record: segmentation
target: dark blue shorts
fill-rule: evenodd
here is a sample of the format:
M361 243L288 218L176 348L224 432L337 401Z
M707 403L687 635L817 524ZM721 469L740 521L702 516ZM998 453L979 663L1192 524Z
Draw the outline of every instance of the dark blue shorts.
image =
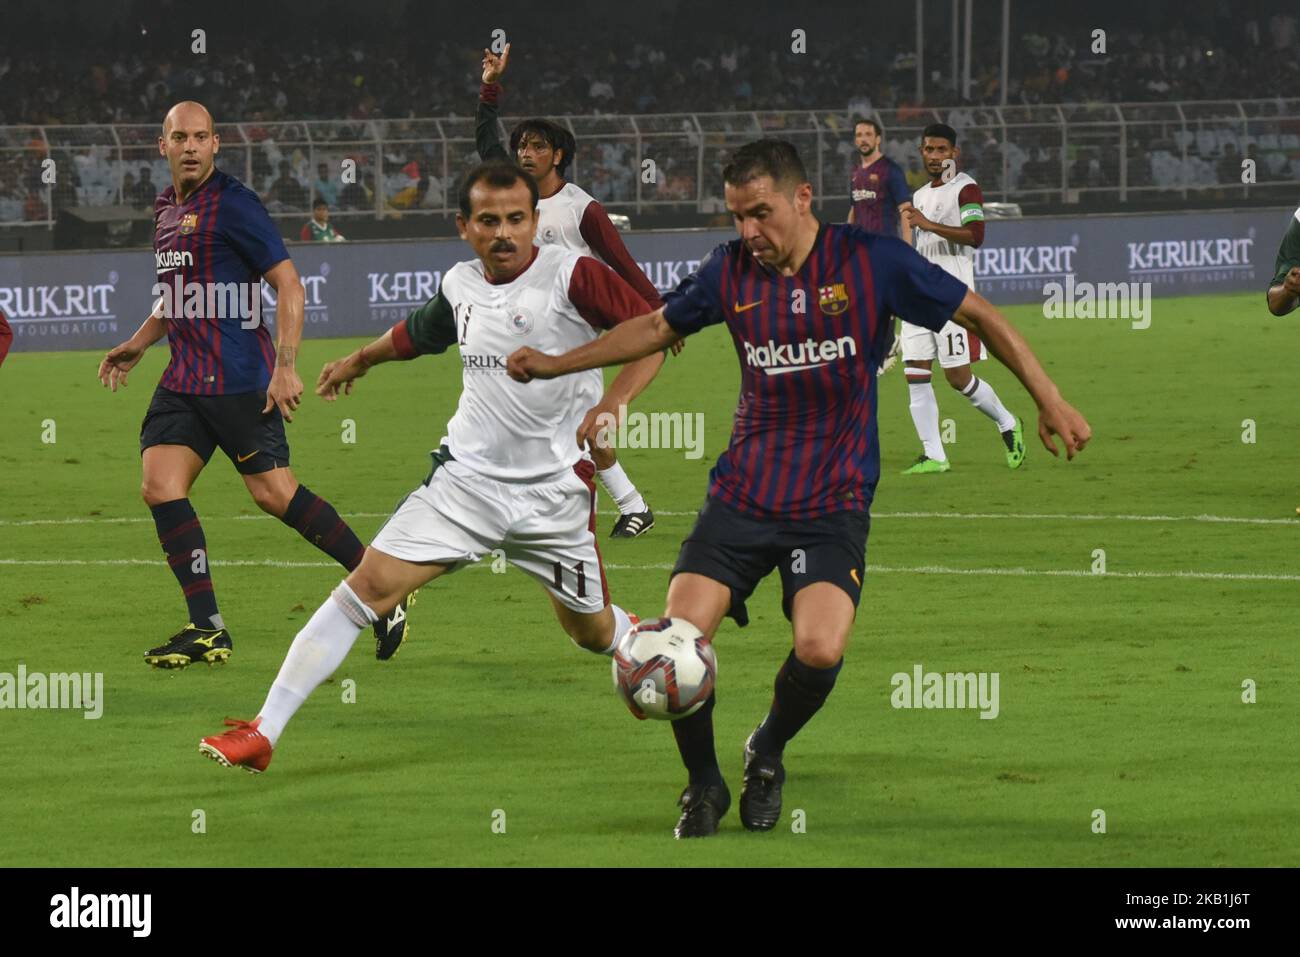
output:
M191 448L206 463L219 446L241 474L256 474L289 464L289 450L281 412L274 406L267 414L261 414L266 402L266 391L210 396L179 393L158 385L142 423L140 441L141 454L147 448L158 445L182 445Z
M752 517L713 499L707 499L693 528L684 542L670 576L685 572L700 574L730 587L732 604L727 614L741 627L749 624L745 602L760 582L775 569L780 572L783 593L782 606L786 618L791 619L793 596L805 586L818 582L830 582L849 594L856 608L859 602L865 567L865 551L870 521L867 511L844 510L811 519L789 520Z

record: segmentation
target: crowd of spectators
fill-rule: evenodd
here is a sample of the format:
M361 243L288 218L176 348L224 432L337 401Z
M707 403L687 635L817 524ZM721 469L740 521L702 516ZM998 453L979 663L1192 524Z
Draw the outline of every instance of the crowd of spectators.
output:
M206 104L220 123L243 122L243 143L226 136L224 164L251 180L276 212L303 213L317 197L343 211L375 208L377 193L390 210L442 207L473 146L444 157L420 117L452 117L464 142L471 136L481 50L453 29L424 30L428 7L404 0L371 0L377 9L411 22L410 30L366 30L351 21L332 33L322 25L350 8L333 0L308 8L301 30L267 29L234 44L214 30L202 54L175 50L167 26L182 8L162 0L128 8L87 30L73 22L48 23L45 34L0 44L0 221L45 219L49 205L116 202L146 207L168 171L143 134L126 157L107 143L48 142L20 125L157 124L170 104L190 97ZM952 87L947 0L926 0L926 95L915 96L915 26L908 3L857 28L834 29L835 19L811 20L800 47L789 28L766 29L760 17L710 22L696 5L667 0L664 14L620 44L590 30L516 32L503 104L504 114L589 117L658 113L814 110L825 116L877 113L900 117L934 109L957 128L983 129L989 117L980 108L1001 100L997 17L978 4L969 93ZM1300 41L1295 13L1269 0L1233 3L1193 2L1185 16L1119 22L1098 44L1088 18L1016 5L1007 100L1013 106L1300 96ZM1083 186L1111 185L1118 170L1112 143L1075 149L1065 158L1049 143L1007 142L982 134L965 146L968 166L980 160L1015 188L1059 187L1063 162L1069 180ZM1191 160L1183 160L1185 143L1136 134L1129 144L1131 184L1159 185L1172 177L1214 183L1255 144L1240 136L1202 127L1191 131ZM584 185L599 198L620 202L635 194L638 169L631 140L582 136ZM693 159L666 155L657 197L691 199L697 186ZM53 185L43 181L32 152L58 159L63 176ZM338 120L327 129L312 128L316 148L302 146L301 120ZM1270 146L1268 166L1286 172L1285 141ZM338 163L351 157L359 166L351 182L337 176ZM832 146L835 161L852 162L851 143ZM529 36L567 37L563 42L529 43ZM663 132L693 130L686 120ZM376 157L374 140L388 144Z

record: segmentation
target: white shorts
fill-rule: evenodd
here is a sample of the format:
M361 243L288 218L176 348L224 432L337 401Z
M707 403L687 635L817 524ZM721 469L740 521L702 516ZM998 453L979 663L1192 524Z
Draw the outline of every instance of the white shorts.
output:
M450 573L468 562L478 562L499 548L506 559L536 579L567 607L579 613L597 613L609 604L608 590L595 532L595 506L594 465L586 459L575 464L572 471L542 483L504 483L483 476L453 459L436 467L428 482L408 495L370 543L372 548L407 562L451 564Z
M940 368L952 368L974 363L986 357L986 352L977 336L951 320L944 325L940 332L936 333L924 327L901 321L901 357L905 362L911 360L919 361L939 359Z

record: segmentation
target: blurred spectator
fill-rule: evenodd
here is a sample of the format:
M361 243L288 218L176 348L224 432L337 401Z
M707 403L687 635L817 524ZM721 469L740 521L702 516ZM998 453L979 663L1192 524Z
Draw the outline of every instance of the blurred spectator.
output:
M300 209L307 204L307 191L292 174L291 165L287 160L282 160L279 165L280 175L272 184L269 194L269 198L272 203L278 203L281 208L287 210Z
M317 169L318 177L314 185L316 196L333 206L338 204L339 186L329 177L328 166L324 163L319 163Z
M130 194L130 205L137 208L153 208L160 191L152 181L152 168L143 165L140 169L140 178Z
M1224 146L1223 155L1217 166L1219 184L1241 183L1242 163L1235 144L1229 143Z

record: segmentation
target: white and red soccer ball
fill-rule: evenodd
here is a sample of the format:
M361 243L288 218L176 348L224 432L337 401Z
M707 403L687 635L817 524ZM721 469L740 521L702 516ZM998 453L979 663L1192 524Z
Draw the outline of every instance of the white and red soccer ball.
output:
M636 624L620 641L614 653L612 668L615 688L637 719L675 720L690 715L701 707L713 691L717 670L717 661L712 645L694 625L683 619L661 618Z

